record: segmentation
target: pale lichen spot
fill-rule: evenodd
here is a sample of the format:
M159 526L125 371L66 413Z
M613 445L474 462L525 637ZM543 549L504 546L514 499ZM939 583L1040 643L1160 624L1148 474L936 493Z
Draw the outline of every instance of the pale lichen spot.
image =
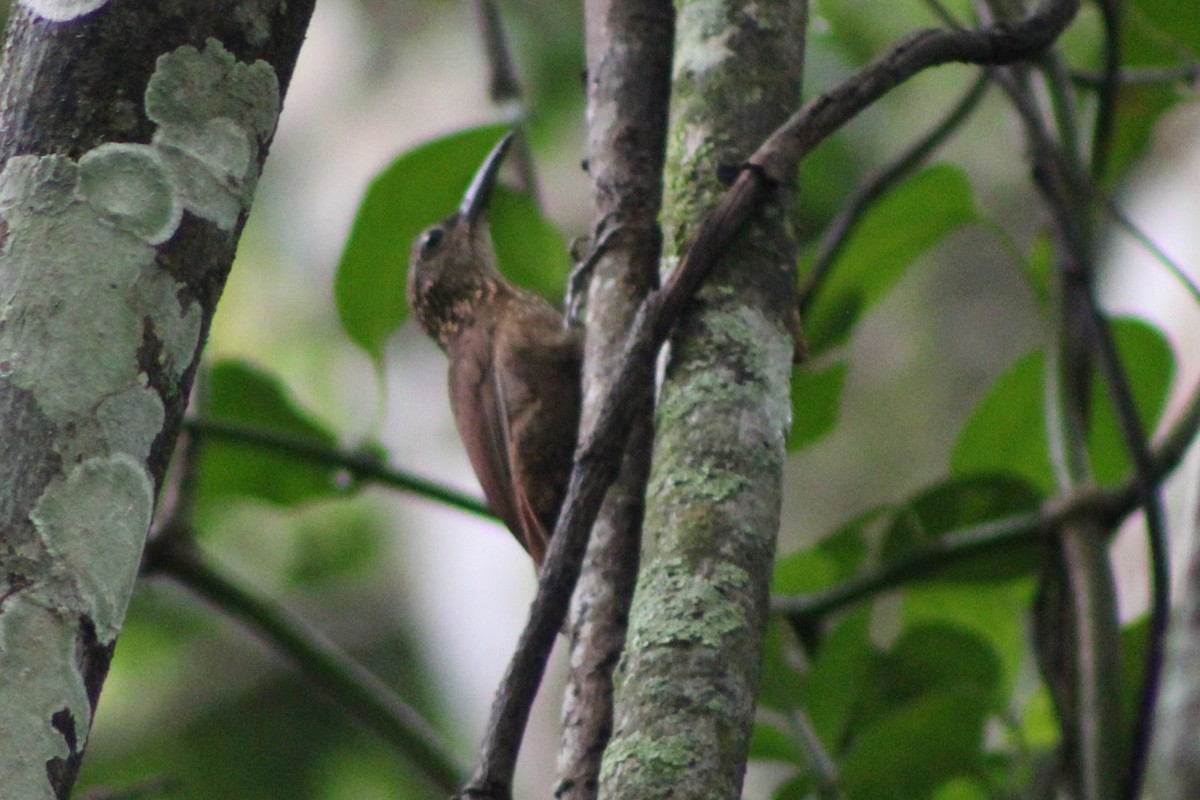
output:
M82 155L79 163L81 192L100 217L138 236L150 244L159 244L168 240L177 228L182 214L163 164L154 149L146 145L122 143L105 143Z
M271 24L270 15L275 11L276 0L243 0L232 10L232 16L235 22L239 24L247 39L250 43L260 47L266 44L269 38L271 30Z
M153 484L143 465L127 453L116 453L106 457L88 459L74 468L69 474L50 483L29 515L55 564L55 583L46 600L75 603L72 616L86 616L93 621L100 643L111 643L119 632L138 569L140 555L151 518L153 503Z
M143 238L103 217L82 195L79 184L80 167L62 156L20 156L10 159L0 177L0 210L9 226L4 254L5 288L23 299L21 322L0 328L0 353L11 365L10 380L35 394L43 411L62 428L79 428L80 417L90 417L99 399L124 390L138 379L137 352L142 342L140 317L128 307L128 290L143 270L154 266L155 249ZM108 442L77 442L63 449L75 452L109 452Z
M708 577L691 573L682 560L669 560L654 565L645 579L648 596L663 598L663 602L652 607L645 604L636 607L630 621L630 639L634 650L683 645L696 645L713 648L720 647L725 635L745 627L746 621L743 611L727 599L728 590L741 588L746 578L744 571L736 569L720 570Z
M265 141L274 130L280 107L278 79L272 67L261 59L251 64L240 63L217 39L209 38L203 51L187 45L160 56L146 90L146 113L149 118L160 125L177 124L194 127L216 118L231 118L260 141Z
M727 4L718 0L701 0L684 4L680 10L677 26L680 30L699 32L699 35L685 37L677 46L674 56L673 75L675 79L688 75L703 75L734 55L728 41L735 28L727 20Z
M165 164L176 193L187 210L229 231L235 226L240 214L250 206L258 176L257 148L273 133L280 107L278 79L273 69L263 60L250 64L240 63L218 40L210 38L203 51L186 45L160 57L146 91L146 114L159 125L152 142Z
M4 680L0 680L0 732L23 731L21 736L5 736L5 755L4 796L32 800L53 800L54 794L47 778L46 763L52 759L68 757L67 735L73 735L77 750L81 750L90 727L91 711L83 679L76 665L77 622L74 618L39 602L26 592L7 597L0 619L0 651L4 656ZM50 722L65 709L74 725L70 734L58 731Z
M65 155L52 154L47 156L21 155L10 158L0 176L0 214L12 225L32 215L60 213L77 200L78 164Z
M189 211L216 224L224 230L232 230L243 208L249 207L257 177L257 167L249 134L233 120L218 117L193 127L167 124L161 127L154 134L153 143L160 153L169 170L176 188Z
M102 435L114 451L123 451L142 461L148 457L151 446L162 428L164 420L164 407L158 394L142 382L102 401L98 407L96 416L102 430Z
M64 22L73 20L97 10L107 4L108 0L19 0L19 4L23 6L42 18L56 22Z

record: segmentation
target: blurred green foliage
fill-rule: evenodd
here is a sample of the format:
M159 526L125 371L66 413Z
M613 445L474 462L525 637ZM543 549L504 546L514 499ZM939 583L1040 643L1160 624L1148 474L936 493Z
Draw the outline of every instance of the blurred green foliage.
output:
M1026 541L918 571L896 586L801 626L775 617L767 631L760 701L763 714L751 744L752 757L790 765L775 798L819 797L823 785L807 735L813 732L829 756L846 800L972 800L1015 796L1037 772L1057 740L1057 725L1044 690L1018 678L1032 670L1026 616L1043 556L1042 544ZM205 609L154 582L134 598L108 690L117 701L167 704L168 710L144 716L151 728L124 732L119 748L100 738L87 760L82 786L129 787L162 775L177 782L172 798L356 798L437 796L418 771L313 693L303 679L262 660ZM966 146L978 159L968 164L935 163L907 179L871 208L849 237L803 323L814 360L794 372L791 450L801 454L838 432L862 326L914 269L938 253L956 232L972 228L1000 233L991 243L1046 308L1052 262L1049 239L1019 214L995 215L997 189L986 180L996 150L1021 151L1018 138L992 129ZM946 454L943 477L888 503L846 507L845 521L778 556L772 590L778 596L818 594L930 550L965 529L1036 510L1055 490L1044 421L1045 357L1037 349L1015 360L981 394ZM278 521L290 543L276 564L254 556L261 528L218 537L202 527L200 540L243 554L245 571L291 596L347 606L340 613L360 623L386 535L355 484L336 467L213 436L203 440L197 490L198 522L220 528L247 506ZM482 158L509 125L466 127L403 152L375 177L360 204L337 268L333 292L343 332L377 364L407 312L404 290L409 248L420 230L451 213ZM823 144L802 169L798 223L802 241L811 244L864 175L899 149L897 130L921 126L954 97L933 87L918 103L885 102L872 111L874 131L851 130ZM529 75L529 128L535 150L553 146L581 106L578 10L527 0L511 11L518 59ZM306 411L276 375L243 361L214 364L203 416L335 449L342 447L336 424ZM815 3L809 83L822 89L914 27L934 22L924 5L822 1ZM562 235L545 220L533 200L501 187L488 213L503 271L513 280L555 298L560 295L569 262ZM457 689L435 676L405 626L381 612L368 620L379 628L358 654L391 685L444 728L440 707ZM1183 14L1173 0L1130 0L1122 40L1125 64L1168 67L1200 55L1200 14ZM1174 356L1162 333L1146 322L1122 318L1114 330L1145 426L1154 429L1174 376ZM1172 84L1124 87L1119 93L1114 149L1107 180L1115 185L1142 156L1158 123L1186 94ZM1097 481L1111 485L1131 472L1108 394L1097 379L1088 449ZM1088 7L1062 45L1069 67L1094 72L1101 64L1098 16ZM1125 631L1126 704L1131 714L1145 642L1144 624ZM884 424L899 437L922 438L898 407ZM962 0L942 5L965 20L974 4ZM798 280L811 269L810 254L798 265ZM1024 212L1028 196L1009 202Z

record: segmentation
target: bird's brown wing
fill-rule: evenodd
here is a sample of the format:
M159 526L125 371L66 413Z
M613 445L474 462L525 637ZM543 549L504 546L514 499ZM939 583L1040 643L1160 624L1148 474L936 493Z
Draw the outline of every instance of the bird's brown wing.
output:
M455 353L451 354L449 378L451 405L460 437L489 504L518 540L529 550L529 545L524 539L524 524L513 491L513 478L509 457L507 429L508 421L497 379L491 340L485 333L467 329L455 344Z
M510 477L511 499L518 522L518 527L509 526L533 559L536 566L540 567L550 538L550 532L539 517L533 501L528 491L537 478L523 471L528 466L518 450L526 443L521 441L521 434L511 430L515 414L525 413L530 406L530 400L520 386L506 385L504 376L511 373L503 367L495 370L495 386L499 410L505 425L506 458ZM496 353L497 360L512 356L508 353ZM522 431L527 430L528 424L518 424ZM518 408L510 408L508 403L516 403Z

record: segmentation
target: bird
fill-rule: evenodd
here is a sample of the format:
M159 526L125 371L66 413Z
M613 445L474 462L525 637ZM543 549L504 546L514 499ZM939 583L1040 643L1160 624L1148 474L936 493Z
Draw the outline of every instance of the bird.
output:
M565 322L563 315L542 297L507 280L500 271L485 213L503 161L513 139L511 131L496 144L473 177L456 212L421 232L413 244L407 280L407 300L417 322L447 355L449 400L457 430L490 507L525 548L539 571L567 490L579 424L581 398L582 328Z

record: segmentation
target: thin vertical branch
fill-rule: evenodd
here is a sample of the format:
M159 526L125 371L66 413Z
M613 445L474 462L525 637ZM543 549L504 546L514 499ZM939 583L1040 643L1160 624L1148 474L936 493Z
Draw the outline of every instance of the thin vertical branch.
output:
M493 103L502 106L510 105L517 107L515 123L517 133L507 160L513 165L517 178L516 189L540 201L535 167L525 124L526 115L523 105L523 92L496 0L473 0L472 7L483 44L488 70L489 95Z
M1098 105L1094 124L1091 159L1091 174L1094 179L1102 180L1108 165L1115 125L1118 96L1121 85L1120 81L1122 20L1122 3L1118 0L1098 0L1097 4L1100 10L1104 29L1104 60L1098 91Z
M798 293L798 305L802 318L808 310L857 224L872 205L920 168L966 121L982 99L991 82L986 71L982 71L961 98L937 124L890 163L858 184L852 195L823 233L810 271Z
M675 12L669 0L593 0L585 5L588 70L589 143L587 163L594 187L594 219L597 238L606 237L590 280L585 349L583 426L591 427L608 384L619 372L624 340L643 299L656 286L661 237L656 220L659 208ZM624 645L628 610L636 579L645 489L652 439L652 387L646 386L633 420L620 476L610 489L595 525L575 595L570 626L570 666L563 708L563 733L558 762L559 781L555 796L563 800L589 800L596 796L602 754L612 730L612 674Z

